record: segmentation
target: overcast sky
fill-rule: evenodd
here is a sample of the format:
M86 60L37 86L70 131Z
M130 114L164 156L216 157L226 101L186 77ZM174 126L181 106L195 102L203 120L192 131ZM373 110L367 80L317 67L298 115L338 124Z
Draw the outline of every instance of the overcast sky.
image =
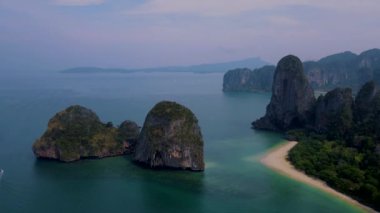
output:
M0 0L0 70L37 69L59 69L80 66L125 67L150 67L172 65L185 65L228 61L258 56L267 61L275 63L283 56L290 53L297 55L303 60L316 59L326 55L347 50L359 53L363 50L380 47L380 0L198 0Z

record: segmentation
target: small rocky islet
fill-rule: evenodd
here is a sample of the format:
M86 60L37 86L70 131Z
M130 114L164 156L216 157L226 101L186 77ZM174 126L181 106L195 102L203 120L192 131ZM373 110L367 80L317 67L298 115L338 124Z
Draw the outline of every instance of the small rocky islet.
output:
M141 133L140 128L135 122L127 120L121 123L118 127L114 127L111 122L106 123L102 123L96 113L89 109L78 105L71 106L55 115L49 120L47 129L41 137L34 143L32 148L34 153L37 158L58 160L64 162L72 162L88 158L100 158L130 154L134 155L134 161L140 164L153 168L185 169L195 171L204 171L203 140L198 121L194 114L187 108L175 102L163 101L154 106L147 116Z
M131 152L137 140L138 134L140 129L137 124L131 121L126 121L122 123L119 128L113 127L112 123L102 123L96 113L89 109L78 105L74 105L58 113L50 119L47 130L33 145L33 153L39 158L44 158L53 159L65 162L71 162L86 158L101 158L120 155Z
M163 101L154 106L148 114L137 143L134 158L136 162L140 163L152 168L156 168L165 167L200 171L204 170L203 149L203 143L202 134L196 117L189 109L175 102Z

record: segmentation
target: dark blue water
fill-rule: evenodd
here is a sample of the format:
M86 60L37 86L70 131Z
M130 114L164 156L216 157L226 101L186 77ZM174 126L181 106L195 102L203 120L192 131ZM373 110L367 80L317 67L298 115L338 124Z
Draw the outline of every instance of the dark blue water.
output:
M281 136L273 133L255 131L250 129L250 122L262 116L269 101L269 94L225 94L221 92L222 74L136 73L134 74L98 74L94 75L72 74L48 74L3 76L0 80L0 167L6 171L0 181L0 212L185 212L358 212L359 210L335 198L320 191L282 176L266 168L259 163L260 157L268 150L282 141ZM116 125L127 119L133 120L142 125L147 113L154 104L162 100L176 101L190 108L199 119L205 142L206 171L202 173L195 173L180 171L151 171L134 165L128 156L110 158L99 160L86 160L68 164L51 161L36 160L31 149L32 144L45 130L48 120L57 112L73 104L80 104L94 110L104 122L111 121Z

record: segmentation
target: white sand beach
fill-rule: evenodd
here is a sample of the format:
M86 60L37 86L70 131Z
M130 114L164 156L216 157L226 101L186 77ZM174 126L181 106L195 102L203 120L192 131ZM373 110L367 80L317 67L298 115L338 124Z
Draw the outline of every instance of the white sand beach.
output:
M282 174L301 182L320 189L326 192L338 197L343 200L359 207L365 211L370 212L377 212L372 209L362 204L346 195L343 194L331 188L327 184L320 180L313 178L298 170L294 168L291 164L287 159L288 153L297 143L296 141L289 141L273 149L263 156L260 160L261 163L272 169L281 173Z

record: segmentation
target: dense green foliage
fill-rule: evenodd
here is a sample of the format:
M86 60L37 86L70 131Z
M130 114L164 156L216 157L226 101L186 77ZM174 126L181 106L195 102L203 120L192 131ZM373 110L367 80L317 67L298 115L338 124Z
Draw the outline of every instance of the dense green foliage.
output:
M151 111L150 111L148 116L151 115L170 120L174 120L182 118L187 118L191 120L191 122L197 122L197 120L192 112L187 108L175 102L166 101L162 101L155 105Z
M380 156L375 153L373 149L363 148L361 149L349 146L341 141L333 141L321 140L322 136L318 137L308 136L300 139L296 147L289 152L289 159L297 169L303 170L306 174L314 176L323 180L332 187L342 192L346 193L379 210L380 206Z
M162 145L162 143L172 143L172 142L189 145L199 145L203 146L203 141L200 134L195 133L193 129L197 129L198 123L197 119L191 110L175 102L166 101L162 101L154 106L148 114L147 120L154 122L145 122L144 128L150 141L156 142L155 147L158 147ZM173 140L167 140L161 141L161 138L167 138L168 131L171 131L172 136L171 136ZM170 128L175 128L172 130Z

